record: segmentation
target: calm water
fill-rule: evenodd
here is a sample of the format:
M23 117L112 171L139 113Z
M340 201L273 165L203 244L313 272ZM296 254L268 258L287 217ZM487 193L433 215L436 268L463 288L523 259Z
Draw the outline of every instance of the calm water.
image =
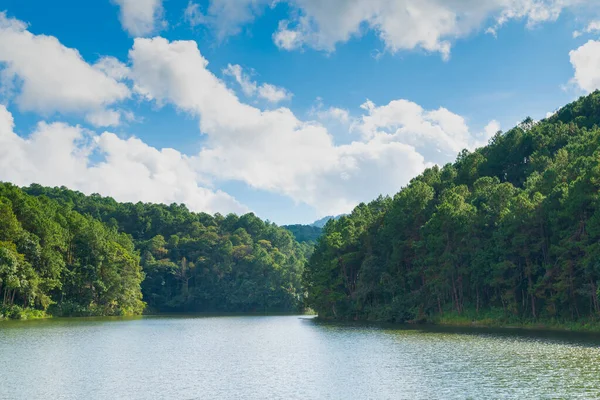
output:
M600 339L589 336L523 333L515 331L472 330L468 331L389 328L368 326L323 324L306 317L290 316L259 317L144 318L131 320L59 320L0 323L0 399L372 399L469 399L600 398Z

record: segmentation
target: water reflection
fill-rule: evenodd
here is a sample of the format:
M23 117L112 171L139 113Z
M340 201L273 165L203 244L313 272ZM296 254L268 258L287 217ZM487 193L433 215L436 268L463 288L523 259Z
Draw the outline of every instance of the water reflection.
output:
M472 328L454 328L324 323L306 317L290 316L204 316L193 318L187 316L131 319L79 319L0 323L0 399L43 399L48 398L85 399L239 399L291 398L296 399L424 399L507 398L600 398L600 335Z

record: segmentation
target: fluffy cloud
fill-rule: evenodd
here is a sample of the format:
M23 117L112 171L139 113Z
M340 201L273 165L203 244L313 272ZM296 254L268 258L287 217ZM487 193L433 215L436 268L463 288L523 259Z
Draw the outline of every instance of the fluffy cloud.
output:
M556 20L564 9L586 4L593 4L593 0L327 0L279 0L280 4L286 1L292 10L289 19L280 21L278 30L273 35L274 42L281 48L291 50L307 46L320 50L333 51L337 43L343 43L370 30L376 33L390 51L421 49L431 52L440 52L446 59L449 55L452 40L463 37L489 23L488 32L495 33L502 25L511 20L525 20L529 28L542 22ZM241 26L251 21L262 5L279 3L265 0L211 0L208 12L214 26L221 36L238 33Z
M114 57L110 56L104 56L97 61L93 66L96 69L102 72L109 77L119 81L127 78L128 76L129 70L127 66Z
M22 185L34 183L50 186L64 185L88 194L95 193L112 196L120 201L170 203L184 203L193 210L211 212L244 212L248 210L227 194L198 186L199 176L193 166L194 160L172 149L157 150L134 138L124 140L111 133L106 132L99 135L85 130L78 126L71 126L61 123L39 123L34 132L26 139L14 134L14 122L12 116L5 107L0 105L0 180ZM92 162L92 155L100 156L102 161Z
M200 53L194 41L170 42L162 38L136 39L130 54L131 64L131 75L139 92L160 104L168 103L199 117L200 129L207 137L206 146L195 159L198 170L219 180L235 180L245 182L253 187L279 193L313 206L323 213L346 212L359 202L369 200L378 193L393 194L411 178L433 162L446 162L454 159L457 151L469 146L472 140L463 118L445 109L427 111L415 104L402 99L379 108L369 101L364 106L367 113L360 121L358 128L364 135L362 140L343 145L336 145L330 133L319 123L301 121L287 108L264 110L242 103L226 85L207 69L208 62ZM434 151L426 152L428 145L434 144Z
M599 88L600 88L600 41L591 40L580 47L570 52L570 61L576 71L571 81L574 84L584 91L591 92Z
M149 35L153 33L158 29L166 26L166 22L162 18L163 11L162 0L113 0L120 8L120 20L123 27L131 35L135 37Z
M443 108L427 111L417 104L406 100L395 100L386 105L378 107L369 100L361 106L368 113L361 118L359 123L354 125L354 129L360 131L366 138L381 137L388 141L400 142L412 145L429 160L442 164L453 158L461 149L473 147L470 132L464 118Z
M275 42L284 48L291 49L306 46L329 51L333 50L337 43L348 41L352 37L361 35L365 26L377 33L387 49L393 52L418 48L431 52L440 52L445 59L449 54L452 40L466 35L477 29L488 20L494 21L488 30L493 33L508 20L525 19L529 27L541 22L556 20L564 8L580 2L579 0L462 0L458 1L438 0L337 0L325 2L318 0L295 0L294 3L299 10L299 17L282 23L274 36Z
M222 72L226 75L232 76L237 82L246 96L256 96L272 103L277 103L282 101L291 99L292 95L290 92L283 88L271 84L265 83L261 84L260 86L247 75L239 65L233 65L229 64L227 68Z
M23 22L7 17L5 13L0 12L0 74L4 89L10 88L17 93L16 102L20 110L50 114L54 112L87 114L89 120L103 126L112 125L119 120L112 114L109 119L106 107L130 97L130 89L118 80L126 67L113 58L103 58L93 67L83 59L77 50L65 47L54 36L34 35L27 30L27 26Z

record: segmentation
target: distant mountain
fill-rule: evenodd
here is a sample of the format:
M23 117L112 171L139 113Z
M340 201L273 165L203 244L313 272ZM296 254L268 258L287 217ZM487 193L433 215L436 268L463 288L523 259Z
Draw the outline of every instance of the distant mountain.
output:
M341 215L333 216L327 216L312 223L311 226L316 227L323 228L329 220L333 219L336 220L345 215L346 214L339 214Z
M299 243L315 243L322 233L322 229L328 221L332 219L336 220L346 214L334 216L327 216L321 219L320 219L309 225L297 224L291 225L287 225L281 226L291 232Z
M297 225L288 225L283 227L292 233L297 241L300 243L308 242L306 243L315 243L322 233L322 228L316 226L296 224Z

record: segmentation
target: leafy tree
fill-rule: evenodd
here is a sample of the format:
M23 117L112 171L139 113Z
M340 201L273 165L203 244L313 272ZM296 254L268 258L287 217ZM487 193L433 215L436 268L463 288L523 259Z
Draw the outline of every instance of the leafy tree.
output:
M455 163L428 169L389 201L358 205L352 214L326 226L305 269L305 285L309 293L308 302L322 317L403 321L433 320L444 314L489 315L511 321L538 320L593 320L600 317L599 287L600 281L600 131L600 92L596 92L565 107L548 119L536 122L529 117L509 132L496 134L488 145L473 152L464 151L459 154Z

